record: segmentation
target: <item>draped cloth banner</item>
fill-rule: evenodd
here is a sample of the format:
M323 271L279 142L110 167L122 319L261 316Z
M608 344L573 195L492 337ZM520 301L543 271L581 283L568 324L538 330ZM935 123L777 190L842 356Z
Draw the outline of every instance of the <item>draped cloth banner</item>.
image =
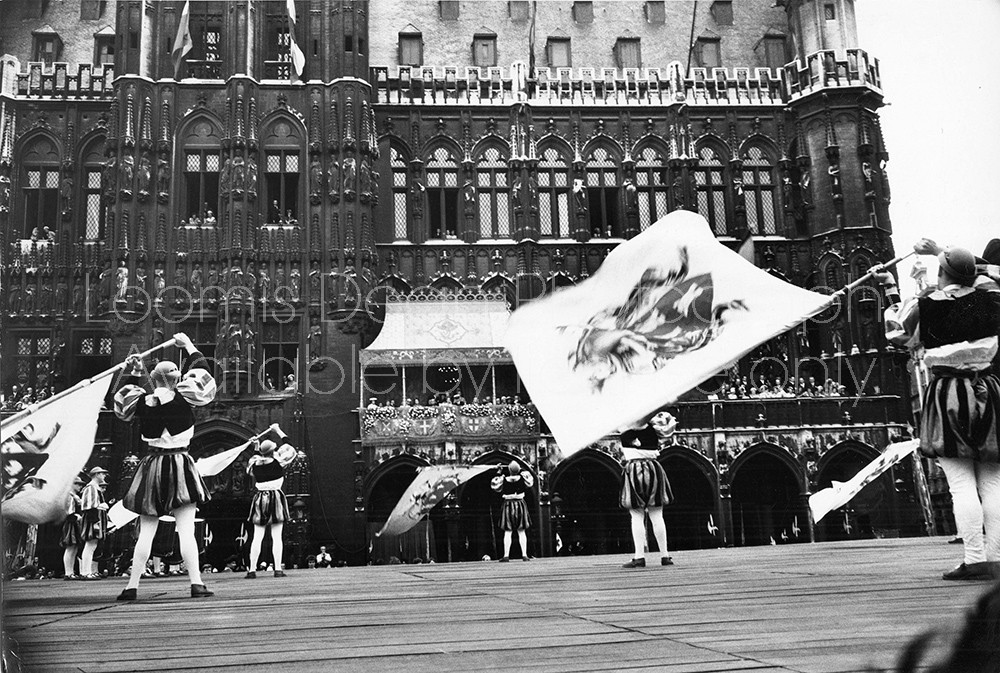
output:
M193 49L193 41L190 29L190 0L186 0L180 18L171 55L172 62L174 67L174 78L178 76L180 66L184 58Z
M809 504L814 522L818 522L831 511L839 508L846 504L857 495L868 485L888 470L892 466L911 454L919 447L919 438L906 441L890 444L881 455L865 467L847 482L832 482L832 486L821 490L809 497Z
M589 280L523 306L512 314L504 340L531 398L549 426L565 457L608 434L643 419L741 358L752 349L822 311L832 301L831 297L801 289L770 275L718 242L704 217L687 211L675 211L613 250Z
M90 458L96 433L99 414L113 377L106 376L68 393L63 397L25 415L13 417L0 426L0 450L3 460L4 485L2 515L6 518L30 524L39 524L58 521L66 517L67 503L75 479Z
M195 463L202 477L214 476L220 473L228 467L248 448L257 440L261 441L272 440L279 448L276 457L283 466L291 462L295 457L294 449L287 445L287 436L277 424L272 424L265 432L242 444L214 455L198 459ZM292 454L289 460L287 455L290 450Z
M423 467L414 480L405 491L377 536L402 534L414 526L442 499L461 484L484 472L496 468L496 465L481 465L469 467L444 465Z

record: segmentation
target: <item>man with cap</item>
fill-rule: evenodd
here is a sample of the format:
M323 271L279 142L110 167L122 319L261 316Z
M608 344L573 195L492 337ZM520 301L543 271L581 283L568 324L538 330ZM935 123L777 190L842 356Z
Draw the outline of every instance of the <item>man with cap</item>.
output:
M74 481L73 487L67 497L67 515L61 526L60 537L60 545L63 549L64 580L72 580L82 578L75 571L77 553L82 542L81 535L81 499L79 493L86 482L78 475Z
M250 551L249 568L244 579L256 579L256 569L262 549L264 534L270 529L274 570L274 577L287 577L282 568L283 550L283 523L290 518L287 500L282 490L285 466L291 463L297 454L289 444L284 444L276 451L277 443L268 438L258 442L255 448L257 455L252 456L248 462L247 472L252 474L255 482L256 492L251 505L248 521L254 525L254 532Z
M991 579L1000 567L1000 396L1000 381L990 368L997 351L1000 332L1000 293L977 287L977 259L962 247L938 251L939 271L937 289L889 307L886 312L887 337L895 343L924 348L924 364L931 375L923 396L919 433L921 454L937 459L946 476L953 501L957 532L964 542L964 560L959 566L943 574L944 580L968 580ZM886 295L898 298L891 275L885 273L879 280L888 287ZM927 252L926 238L913 247L918 254Z
M663 517L663 507L673 501L673 495L666 473L658 460L661 432L665 439L673 435L677 420L665 413L655 419L658 426L662 428L660 433L651 423L651 417L622 432L620 437L622 454L625 460L623 484L620 497L620 506L629 511L634 549L633 558L621 567L630 568L645 567L646 528L645 519L648 514L661 556L661 566L674 565L668 552L666 527Z
M93 558L99 542L107 535L107 514L108 506L104 499L104 492L107 470L98 466L93 468L89 472L90 480L83 489L80 502L81 518L80 538L85 543L80 563L80 572L84 579L89 580L101 579L100 575L93 566Z
M129 356L125 364L131 368L132 380L115 394L115 415L125 421L138 420L141 437L150 451L140 462L123 501L126 508L139 514L139 535L135 545L129 583L117 599L125 601L136 600L139 581L145 570L160 517L168 514L174 517L180 550L191 584L191 598L214 595L202 582L197 541L195 537L195 514L198 505L211 499L206 485L187 449L194 433L194 407L208 405L215 398L216 386L207 361L184 333L176 333L174 340L186 353L183 370L171 361L160 361L148 376L154 386L151 394L137 383L143 383L144 365L138 355Z
M499 524L504 533L504 545L503 556L499 561L508 563L512 541L513 532L517 531L523 561L529 561L530 558L527 551L527 530L530 526L530 517L525 498L526 491L533 486L533 475L522 468L516 460L511 460L504 475L504 466L499 466L497 475L491 480L491 488L501 494L503 501Z

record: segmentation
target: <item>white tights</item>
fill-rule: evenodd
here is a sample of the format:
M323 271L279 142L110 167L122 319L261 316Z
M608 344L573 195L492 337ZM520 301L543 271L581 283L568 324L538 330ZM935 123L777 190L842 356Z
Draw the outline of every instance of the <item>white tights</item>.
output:
M987 561L1000 561L1000 465L993 463L978 463L969 459L939 457L938 462L946 476L952 498L957 531L964 541L964 562L968 564Z
M283 544L282 537L283 523L274 523L269 525L272 544L272 553L275 571L282 570ZM251 542L250 557L250 565L249 570L255 571L257 567L262 549L263 539L268 526L255 524L253 538Z
M645 510L639 509L630 509L632 535L635 549L634 558L644 558L646 539ZM667 549L667 534L663 516L662 507L656 507L648 510L653 530L661 556L665 558L669 556Z
M71 576L75 573L74 569L78 548L79 547L75 546L66 547L63 554L64 572L67 577Z
M517 531L522 557L527 557L527 539L526 530L521 529ZM512 531L504 531L504 557L509 557L512 541Z
M175 519L176 531L179 538L180 552L188 573L191 584L203 584L201 576L198 548L195 538L195 504L186 504L170 512ZM152 544L159 522L158 517L154 516L140 515L139 536L134 549L131 574L127 588L133 589L138 588L141 576L145 570L151 551Z
M80 575L86 575L94 574L95 570L93 567L93 559L99 541L95 539L93 540L87 540L84 545L80 563Z

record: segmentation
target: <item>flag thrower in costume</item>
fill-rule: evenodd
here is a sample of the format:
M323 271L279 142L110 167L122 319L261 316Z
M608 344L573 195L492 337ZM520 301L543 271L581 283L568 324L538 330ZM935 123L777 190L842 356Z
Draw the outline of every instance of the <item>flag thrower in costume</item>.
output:
M638 422L727 367L759 345L823 311L842 293L900 260L882 266L833 295L814 293L784 282L758 268L717 241L706 220L696 213L677 211L666 216L634 238L617 246L588 281L525 305L512 314L504 340L529 393L566 457L609 433Z
M66 503L75 478L89 460L97 428L98 417L114 375L125 367L124 362L5 419L0 426L0 453L3 459L4 484L2 514L6 518L30 524L38 524L56 521L66 517ZM172 339L140 355L144 357L174 343Z
M818 522L831 511L839 508L846 504L871 483L895 464L914 452L919 447L919 438L889 445L881 455L865 467L847 482L832 482L832 486L821 490L809 497L809 504L814 522Z
M450 492L461 484L486 471L496 469L497 465L480 465L468 467L447 465L423 467L394 508L385 524L376 536L402 534L414 526L441 500Z

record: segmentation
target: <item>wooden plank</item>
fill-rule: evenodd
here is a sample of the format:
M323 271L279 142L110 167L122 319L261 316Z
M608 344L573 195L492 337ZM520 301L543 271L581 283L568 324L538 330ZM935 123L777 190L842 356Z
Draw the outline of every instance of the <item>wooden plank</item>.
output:
M937 538L675 552L676 566L626 570L619 567L626 558L607 556L539 559L529 564L471 563L291 571L288 579L243 580L241 575L215 574L206 579L218 594L210 599L191 600L183 577L144 581L137 603L114 602L125 580L9 582L4 588L3 628L15 641L29 671L223 671L477 671L664 671L668 673L708 673L727 671L841 673L891 667L903 642L933 626L948 636L960 630L964 612L989 584L943 582L940 573L956 564L958 550Z

